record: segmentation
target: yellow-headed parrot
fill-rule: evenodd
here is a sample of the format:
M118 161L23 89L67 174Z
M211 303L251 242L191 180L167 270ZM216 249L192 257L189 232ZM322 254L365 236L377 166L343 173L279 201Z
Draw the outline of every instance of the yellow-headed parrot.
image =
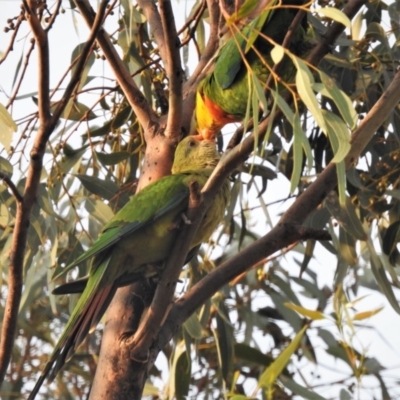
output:
M177 147L171 175L154 182L135 195L106 225L98 238L91 247L66 268L66 270L89 259L91 260L88 278L75 289L66 285L71 292L84 290L66 326L29 398L34 399L46 377L52 380L90 331L94 330L102 317L113 297L117 288L136 279L153 276L158 273L169 256L173 245L179 232L179 227L183 222L183 214L187 208L190 193L189 184L195 180L202 188L219 160L219 155L213 142L190 136L180 142ZM203 219L190 246L191 251L203 242L207 241L222 219L230 197L229 183L225 182Z

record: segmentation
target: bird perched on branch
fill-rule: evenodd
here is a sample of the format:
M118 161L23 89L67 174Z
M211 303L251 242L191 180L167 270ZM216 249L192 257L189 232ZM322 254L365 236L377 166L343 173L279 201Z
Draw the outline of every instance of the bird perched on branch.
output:
M137 194L107 223L99 237L90 248L63 270L67 270L87 260L91 259L88 278L61 286L55 293L83 292L66 326L29 398L34 399L46 377L51 381L88 334L95 329L111 301L118 287L138 279L158 274L165 264L179 232L179 228L186 218L184 213L188 206L190 191L189 185L194 181L202 188L219 160L219 155L213 142L190 136L180 142L177 147L171 174L149 185ZM203 218L191 244L190 250L207 241L222 219L230 197L229 183L225 182Z
M277 86L274 82L289 82L294 78L296 70L294 65L288 56L284 56L278 68L277 73L273 72L274 79L269 80L274 64L271 53L276 44L282 45L290 27L301 6L304 4L304 0L283 0L278 4L278 0L271 0L261 13L249 23L242 23L233 21L233 16L228 19L227 24L233 34L222 46L216 58L212 71L200 82L196 95L196 106L195 113L198 133L206 139L213 139L222 127L230 122L241 122L253 107L250 93L256 91L258 99L265 89L268 81L268 89L281 90L282 85ZM291 31L288 49L293 55L302 56L307 54L311 48L306 38L307 19L305 14L300 23ZM255 88L254 77L258 78L259 86Z

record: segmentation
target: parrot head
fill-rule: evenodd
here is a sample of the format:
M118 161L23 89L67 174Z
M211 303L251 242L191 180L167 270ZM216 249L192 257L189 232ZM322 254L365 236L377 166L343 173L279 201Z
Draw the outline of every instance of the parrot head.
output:
M175 174L189 171L200 170L208 168L214 168L217 164L220 158L218 151L216 149L215 142L212 140L203 140L202 136L199 135L195 136L189 136L183 139L178 145L176 150L172 169L172 173Z

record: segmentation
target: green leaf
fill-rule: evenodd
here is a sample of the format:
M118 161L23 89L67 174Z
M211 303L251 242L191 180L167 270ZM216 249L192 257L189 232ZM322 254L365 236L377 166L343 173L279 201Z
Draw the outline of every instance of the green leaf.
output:
M194 313L185 321L183 325L186 330L192 338L197 339L201 339L203 336L202 330L202 326L196 314L197 313Z
M276 44L270 53L272 59L275 64L278 64L283 58L285 54L284 48L281 45L277 44Z
M102 201L89 198L88 197L85 201L85 207L86 209L91 215L93 217L103 225L110 221L114 214L110 207L107 205Z
M99 152L95 152L96 155L101 164L107 166L111 165L115 165L122 161L126 160L130 155L130 153L125 151L119 151L121 152L105 153Z
M352 23L351 33L353 41L354 40L360 40L361 38L361 32L363 23L364 15L364 14L360 12L353 18Z
M400 221L396 221L390 225L387 229L382 239L382 248L383 252L387 255L390 255L397 248L397 244L400 240Z
M256 9L260 2L259 0L245 0L245 1L241 6L238 12L232 15L231 19L235 20L239 20L244 18L246 17Z
M300 318L298 314L292 310L288 309L284 304L286 303L288 298L283 298L279 295L275 293L271 293L271 299L275 305L278 311L282 316L284 320L288 322L293 328L295 331L301 329L303 322L302 318ZM284 290L285 285L281 284L281 290ZM290 291L290 285L288 284L286 286ZM294 302L293 300L290 301ZM294 296L289 296L292 297Z
M201 55L204 51L206 43L205 30L205 25L203 20L200 20L197 26L196 31L196 40L199 47L199 49L201 53Z
M183 340L177 346L175 350L174 355L173 361L171 369L171 375L173 378L173 383L170 388L176 393L169 393L171 394L170 398L175 398L178 400L182 400L186 399L189 391L191 376L191 364L190 359L187 354Z
M305 387L300 385L294 381L294 380L287 376L283 375L282 374L279 378L280 383L281 383L288 389L295 394L299 396L303 399L316 400L325 400L326 398L319 395L313 391L310 390Z
M71 101L65 108L61 114L61 118L73 121L79 121L83 119L87 120L91 120L97 118L96 114L86 105L77 101ZM55 103L52 107L52 109L56 109L57 103Z
M338 201L336 194L331 193L325 200L325 204L328 209L333 217L340 223L340 225L356 239L365 241L367 239L367 235L361 222L354 205L352 204L350 199L346 198L345 205L341 207Z
M20 304L19 312L25 319L25 314L28 308L32 303L35 296L35 291L43 287L44 282L47 275L47 270L51 267L50 252L40 249L35 255L32 260L32 263L29 267L24 281L24 289Z
M346 230L339 226L339 241L338 246L339 252L339 256L345 260L347 264L354 267L358 265L359 261L357 253L355 248L356 244L356 241L353 235L352 235Z
M110 121L106 122L103 126L94 128L89 130L89 136L93 138L94 137L102 136L106 135L116 129L120 127L127 122L128 119L132 112L131 107L127 106L128 107L121 108L115 116ZM84 139L88 135L83 135Z
M233 371L234 347L234 341L233 328L229 321L229 316L226 308L222 301L218 306L218 312L216 316L217 327L214 331L214 335L216 340L219 362L221 367L223 379L224 379L228 386L230 386L230 380L232 379Z
M350 20L343 12L336 8L330 7L323 7L325 8L316 9L315 12L323 15L333 20L342 24L347 28L351 29L351 22Z
M9 178L11 178L13 173L13 167L10 162L6 159L0 156L0 172Z
M283 304L289 308L306 317L312 320L317 320L326 319L325 315L319 311L312 310L296 305L292 303L287 302Z
M302 136L302 129L297 122L298 116L297 114L297 119L295 116L294 125L294 140L292 148L293 150L293 165L291 178L290 193L293 194L297 187L299 183L301 177L303 165L303 156L301 134Z
M283 370L286 366L292 356L298 348L303 337L308 327L306 324L297 334L290 344L281 353L275 361L264 371L260 377L258 384L259 387L264 387L268 389L272 386Z
M0 102L0 143L5 147L6 151L10 151L12 139L13 137L13 133L17 131L17 126L10 114L4 106Z
M268 109L268 104L265 96L265 92L256 74L253 73L251 74L256 95L259 103L260 101L264 114L267 113ZM254 108L253 109L253 117L254 121L258 120L258 107Z
M251 363L258 365L264 366L268 366L275 360L270 356L266 355L259 350L246 344L242 343L235 343L234 347L234 351L235 357L240 359L246 362Z
M248 29L244 29L245 35L248 37L247 42L244 53L247 54L259 36L259 33L262 29L267 19L271 18L273 11L270 7L265 9L262 13L249 24L247 25ZM277 1L275 0L271 0L270 6Z
M337 347L338 345L337 341L332 333L332 332L329 331L322 328L317 328L318 334L321 338L327 345L329 347Z
M382 311L384 307L380 307L369 311L360 312L354 315L353 320L353 321L360 320L368 319Z
M314 89L322 94L327 97L331 98L335 103L341 115L351 129L355 129L358 119L358 115L353 106L352 101L343 91L338 88L334 80L322 71L318 70L322 84L314 83Z
M119 187L113 182L109 180L105 180L92 176L76 174L75 176L79 179L85 188L90 192L94 194L99 196L104 199L109 200L119 191Z
M327 124L327 133L333 149L334 153L334 157L331 162L338 163L344 160L350 149L350 134L348 129L344 122L338 116L327 110L323 110L323 115L325 120Z
M78 92L88 83L88 79L87 78L90 70L95 60L95 56L93 51L92 51L87 59L87 60L80 77L80 80L77 91ZM81 56L82 52L83 49L86 44L87 43L81 43L75 47L71 55L71 64L76 59ZM71 69L71 76L75 73L79 59L74 63L74 64Z
M10 218L10 214L7 205L3 203L0 203L0 229L2 229L8 225Z
M388 279L386 273L380 260L375 250L374 245L369 237L367 243L368 248L370 253L371 269L378 285L395 311L400 314L400 307L393 290L391 282Z
M55 212L53 205L51 201L48 193L44 184L40 184L38 187L37 199L39 207L48 214L62 221L64 220Z
M313 88L315 82L313 77L310 71L305 62L295 56L291 56L292 59L297 68L296 78L295 80L297 89L300 96L303 101L308 109L311 113L322 130L326 133L327 129L325 120L315 95L312 88Z

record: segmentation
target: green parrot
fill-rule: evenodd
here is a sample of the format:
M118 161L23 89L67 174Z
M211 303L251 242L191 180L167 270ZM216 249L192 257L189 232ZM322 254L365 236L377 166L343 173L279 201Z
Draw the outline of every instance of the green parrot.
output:
M243 27L241 31L227 41L221 48L216 58L213 69L200 83L197 89L195 114L198 133L204 138L209 140L213 139L223 126L232 122L240 122L245 118L249 102L249 87L251 80L248 72L250 68L263 86L266 82L274 65L270 53L275 45L263 37L271 39L275 43L282 44L289 27L298 11L298 7L304 5L304 0L282 0L279 8L270 8L277 5L278 0L272 0L268 8L261 12L259 16ZM289 48L292 53L298 56L303 56L307 54L311 47L306 37L307 18L305 16L293 34ZM282 61L278 71L280 79L286 82L292 81L295 75L296 69L289 57L285 56Z
M76 292L83 291L60 338L29 397L30 400L34 399L46 377L51 381L88 334L95 329L112 299L118 287L144 277L150 277L158 273L169 256L172 247L179 232L179 227L184 221L184 213L187 208L190 193L189 184L195 180L202 188L219 160L219 155L213 142L190 136L181 141L177 146L171 175L154 182L135 195L131 199L104 227L101 234L91 247L63 270L67 270L91 258L88 278L80 282L76 288L67 285L67 289L59 292ZM203 242L207 241L222 219L230 197L230 185L226 180L203 219L190 246L191 251Z

